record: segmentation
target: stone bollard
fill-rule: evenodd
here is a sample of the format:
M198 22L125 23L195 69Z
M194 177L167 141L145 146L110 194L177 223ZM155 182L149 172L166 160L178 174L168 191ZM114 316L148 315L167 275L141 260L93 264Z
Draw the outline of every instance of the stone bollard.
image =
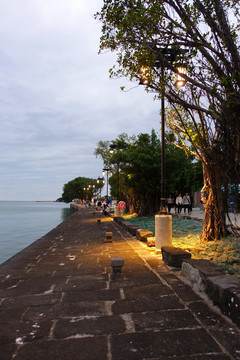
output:
M170 215L156 215L155 218L155 248L156 252L160 252L163 245L164 246L172 246L172 216Z
M124 264L124 259L121 257L112 257L111 259L112 273L110 278L112 279L110 280L121 279L122 277L122 268Z
M112 232L106 232L106 237L105 242L107 243L111 243L112 241Z
M118 208L118 206L115 206L114 211L114 216L117 217L122 217L123 215L123 210Z

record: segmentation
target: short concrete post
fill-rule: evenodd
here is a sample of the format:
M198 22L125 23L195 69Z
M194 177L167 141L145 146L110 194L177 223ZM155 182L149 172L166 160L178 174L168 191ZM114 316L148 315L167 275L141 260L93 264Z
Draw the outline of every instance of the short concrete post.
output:
M106 232L106 237L105 242L107 243L111 243L112 241L112 232Z
M121 257L112 257L111 260L112 272L111 276L111 280L113 280L117 279L122 278L122 268L124 264L124 259Z
M115 206L114 211L114 216L117 217L122 217L123 215L123 209L119 209L118 206Z
M156 215L155 218L155 251L160 253L162 245L163 246L172 246L172 216L170 215Z

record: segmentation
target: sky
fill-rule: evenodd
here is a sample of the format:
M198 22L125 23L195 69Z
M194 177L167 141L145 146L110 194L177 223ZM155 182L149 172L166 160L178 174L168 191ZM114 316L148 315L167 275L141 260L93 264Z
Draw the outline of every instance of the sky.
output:
M116 54L109 52L98 55L101 32L101 23L95 20L93 15L102 8L102 0L0 0L0 172L0 200L27 200L34 201L55 200L61 196L64 184L79 176L95 179L102 175L103 163L101 158L95 158L94 151L100 140L115 140L121 132L136 136L141 133L150 133L152 129L159 131L160 123L159 102L153 100L153 94L147 94L141 86L124 78L116 79L109 79L109 69L115 64ZM120 86L125 86L128 91L122 92Z

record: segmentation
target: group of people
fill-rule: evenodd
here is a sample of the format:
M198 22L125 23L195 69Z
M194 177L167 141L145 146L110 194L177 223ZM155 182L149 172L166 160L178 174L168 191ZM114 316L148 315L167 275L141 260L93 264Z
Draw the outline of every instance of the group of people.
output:
M108 215L110 213L112 204L112 199L108 199L104 201L102 198L102 200L100 199L98 200L94 198L93 203L94 203L94 207L100 208L98 207L102 208L102 214L104 215Z
M111 210L112 200L110 199L105 200L101 199L99 199L93 198L95 199L82 201L80 202L85 204L85 207L89 206L89 207L93 205L96 208L102 208L102 213L103 215L107 215L109 214Z
M110 198L106 199L108 200L102 199L97 199L95 198L91 201L93 201L94 208L96 206L103 206L105 204L109 206L110 208L112 205L112 199Z
M186 213L191 213L192 209L192 200L189 194L189 193L186 192L184 196L182 197L181 193L176 193L175 196L169 195L169 196L166 200L167 205L168 209L168 213L171 213L171 210L174 209L175 213L181 213L183 208L185 214Z

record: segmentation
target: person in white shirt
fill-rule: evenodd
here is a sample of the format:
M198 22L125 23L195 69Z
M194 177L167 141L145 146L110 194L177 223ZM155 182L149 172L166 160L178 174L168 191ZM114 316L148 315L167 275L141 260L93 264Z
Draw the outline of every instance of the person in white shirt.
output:
M190 208L191 202L190 197L188 193L186 193L183 198L183 203L184 213L186 213L186 209L188 210L188 214L190 212Z
M183 199L180 193L176 199L176 203L178 211L178 213L181 213L182 209L183 201Z
M166 202L168 207L168 213L172 212L171 211L172 205L173 207L174 200L171 196L170 194L169 197L168 197Z

